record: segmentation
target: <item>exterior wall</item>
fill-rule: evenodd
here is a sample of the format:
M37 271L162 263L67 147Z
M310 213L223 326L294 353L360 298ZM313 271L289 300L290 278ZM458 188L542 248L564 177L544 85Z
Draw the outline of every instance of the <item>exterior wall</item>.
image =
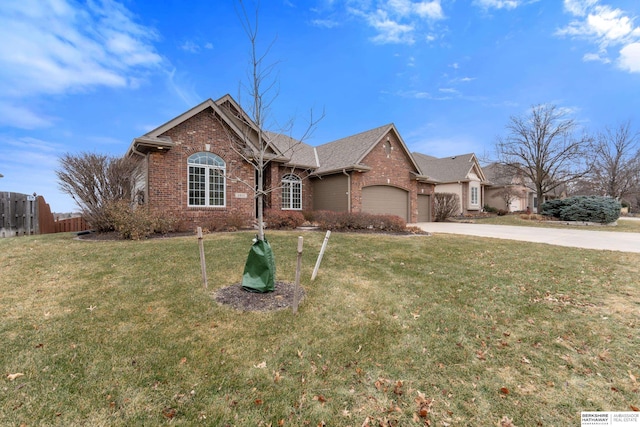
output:
M411 171L414 171L414 167L409 157L397 138L394 132L389 132L363 159L362 163L372 169L366 172L352 172L351 177L351 212L362 212L362 187L377 185L389 185L397 187L409 192L409 222L416 222L418 214L417 196L418 190L418 182L411 175ZM392 149L388 149L388 142Z
M228 136L232 134L214 114L212 109L207 109L168 131L162 136L169 136L177 146L162 152L153 152L148 155L147 191L148 195L147 202L152 209L177 218L182 222L184 228L193 228L197 226L211 227L225 222L229 215L239 216L248 222L255 217L255 206L253 192L243 182L253 186L255 182L255 169L245 162L233 149ZM226 207L188 207L188 173L187 160L189 156L198 152L210 152L219 156L226 162L227 177L226 182Z
M280 188L280 184L284 176L290 174L294 174L301 178L302 182L302 210L313 210L313 187L308 177L308 173L304 170L281 166L273 163L272 172L269 177L274 177L275 186L273 183L269 186L275 190L270 193L270 208L281 210L282 194Z

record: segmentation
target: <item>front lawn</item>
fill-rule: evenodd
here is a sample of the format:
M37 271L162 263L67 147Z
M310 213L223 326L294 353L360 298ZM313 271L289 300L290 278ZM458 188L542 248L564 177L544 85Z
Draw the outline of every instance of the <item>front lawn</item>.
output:
M220 233L205 236L209 290L202 289L196 237L129 241L77 241L68 234L0 239L0 362L4 373L0 381L0 425L70 425L353 426L495 425L512 423L518 426L579 425L579 411L629 411L640 406L639 274L640 254L574 249L538 244L448 235L424 236L393 236L333 233L316 281L309 280L325 234L305 231L302 284L307 292L295 317L290 310L270 312L240 312L214 302L215 290L239 282L252 233ZM267 235L275 251L279 280L294 282L298 232L272 232Z

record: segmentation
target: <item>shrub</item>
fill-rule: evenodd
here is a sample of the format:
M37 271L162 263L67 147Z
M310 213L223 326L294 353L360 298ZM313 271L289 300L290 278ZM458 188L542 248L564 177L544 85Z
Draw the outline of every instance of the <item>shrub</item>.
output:
M303 216L305 221L311 223L315 222L315 211L311 210L303 210L302 213Z
M546 202L541 206L541 213L545 215L550 215L565 221L579 221L603 223L610 223L615 221L619 218L621 206L619 201L609 197L597 196L574 196L574 197Z
M540 207L540 214L547 216L550 216L556 218L560 218L560 214L561 210L565 207L568 199L553 199L555 200L550 200L543 203Z
M175 219L161 215L141 206L134 209L125 201L121 200L116 202L109 203L104 209L105 215L108 219L112 229L116 231L121 239L139 240L158 233L163 234L175 231L176 227L178 223Z
M319 227L326 230L343 231L370 231L401 232L406 231L406 221L399 217L394 215L377 215L365 213L335 212L333 211L317 211L315 214L315 222L318 223Z
M436 222L440 222L444 221L448 218L457 215L459 211L460 207L459 200L459 196L454 193L435 193L434 204L434 219Z
M231 212L226 216L225 221L225 229L229 231L236 231L242 229L246 227L250 224L250 220L243 214L239 212Z
M294 229L303 224L305 220L301 211L286 211L271 209L264 212L265 222L270 229Z
M497 213L498 216L504 216L508 214L508 211L504 209L497 209L496 213Z
M498 209L485 204L483 207L484 212L491 213L497 213Z

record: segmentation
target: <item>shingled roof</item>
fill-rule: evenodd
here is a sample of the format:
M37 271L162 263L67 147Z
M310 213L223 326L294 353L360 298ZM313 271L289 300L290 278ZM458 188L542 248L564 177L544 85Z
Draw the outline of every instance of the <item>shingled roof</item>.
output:
M424 175L428 175L441 183L464 181L470 180L468 176L477 162L475 154L471 153L442 158L438 158L415 152L412 154L416 162ZM481 176L478 178L482 179L485 177Z
M267 131L265 134L270 143L285 157L289 159L287 163L293 166L310 169L315 169L320 166L316 150L317 149L303 142L286 135Z

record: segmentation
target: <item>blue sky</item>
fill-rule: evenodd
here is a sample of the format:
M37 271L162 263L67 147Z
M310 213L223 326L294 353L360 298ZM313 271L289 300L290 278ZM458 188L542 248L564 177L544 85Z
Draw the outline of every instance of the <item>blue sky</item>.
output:
M277 131L279 125L293 118L299 133L305 126L310 110L326 115L307 144L317 145L393 122L410 150L440 157L471 152L489 158L497 136L503 135L510 116L524 115L533 104L552 103L568 112L589 133L630 120L634 129L640 126L640 1L628 0L263 0L260 7L259 50L272 46L265 61L275 66L278 93L272 106L269 127ZM242 29L234 0L149 1L133 0L4 0L0 12L0 169L0 190L43 195L56 213L75 210L74 202L59 191L55 173L60 155L85 151L123 156L133 138L140 136L208 98L216 99L228 93L243 102L248 98L241 85L247 83L250 44Z

